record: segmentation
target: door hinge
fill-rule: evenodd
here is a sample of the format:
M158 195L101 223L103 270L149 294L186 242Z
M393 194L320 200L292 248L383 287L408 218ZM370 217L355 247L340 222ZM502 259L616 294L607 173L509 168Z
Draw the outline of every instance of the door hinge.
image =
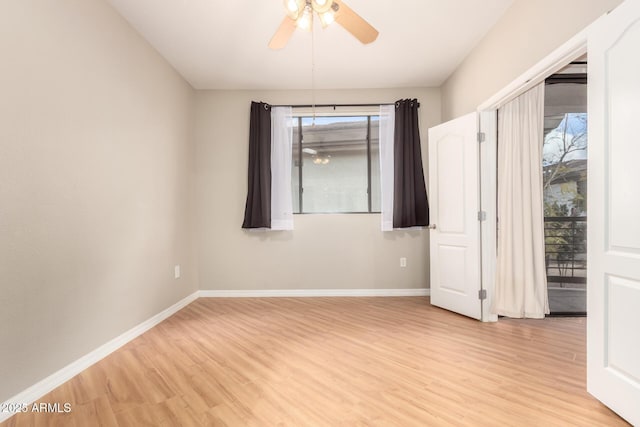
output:
M478 132L477 135L477 139L479 143L481 143L485 141L486 136L484 132Z
M485 300L487 297L487 293L485 289L481 289L483 290L479 290L478 294L478 298L481 300Z
M485 221L486 219L486 212L484 211L479 211L477 217L479 222L480 221Z

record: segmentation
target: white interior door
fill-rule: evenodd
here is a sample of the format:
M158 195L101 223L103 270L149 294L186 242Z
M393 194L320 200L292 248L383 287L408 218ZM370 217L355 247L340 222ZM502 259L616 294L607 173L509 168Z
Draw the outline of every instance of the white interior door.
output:
M429 129L429 184L431 232L430 237L431 283L431 304L477 319L482 319L482 306L479 298L480 284L480 231L478 215L479 196L478 153L477 131L478 121L476 112Z
M589 392L631 423L640 426L640 285L640 146L640 54L640 0L627 0L611 13L594 24L589 30L588 49L589 96L588 245L588 269L587 378Z

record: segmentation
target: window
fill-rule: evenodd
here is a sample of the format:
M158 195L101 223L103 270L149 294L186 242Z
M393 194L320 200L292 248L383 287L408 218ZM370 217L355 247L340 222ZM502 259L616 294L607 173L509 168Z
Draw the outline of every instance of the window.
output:
M379 115L366 115L323 116L314 118L302 115L294 119L292 160L292 185L294 213L363 213L380 212L379 133Z
M587 76L578 72L587 67L585 62L572 63L559 73L548 78L546 82L545 101L545 136L543 148L543 168L545 231L545 260L547 275L549 302L551 314L586 314L586 271L587 267L586 240L587 214L586 210L587 188Z

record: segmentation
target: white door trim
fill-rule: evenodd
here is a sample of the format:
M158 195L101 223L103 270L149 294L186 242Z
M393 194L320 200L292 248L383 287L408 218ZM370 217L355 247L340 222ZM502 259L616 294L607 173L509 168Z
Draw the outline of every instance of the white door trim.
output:
M482 322L494 322L498 321L498 316L490 311L494 295L497 248L496 223L497 214L496 207L497 159L496 155L497 145L497 110L483 111L478 114L478 129L483 135L484 141L480 143L479 152L479 209L485 213L487 219L480 223L480 230L481 240L480 244L481 264L481 280L482 288L486 293L486 297L482 302Z
M479 105L477 109L478 112L496 110L501 106L515 98L530 89L544 80L549 76L565 66L569 63L587 52L587 46L588 26L541 60L532 67L484 102Z

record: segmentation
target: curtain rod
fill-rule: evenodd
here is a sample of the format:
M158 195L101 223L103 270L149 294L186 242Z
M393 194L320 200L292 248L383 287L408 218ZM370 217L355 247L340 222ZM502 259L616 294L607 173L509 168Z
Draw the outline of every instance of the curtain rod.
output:
M270 105L273 107L284 107L301 108L322 107L371 107L383 105L395 105L395 103L382 103L378 104L314 104L316 105L310 104L286 105Z
M334 109L337 107L374 107L384 105L395 105L395 101L394 103L387 103L365 104L317 104L313 105L311 104L301 105L303 104L295 105L282 105L268 104L272 107L284 107L301 108L324 107L333 107ZM418 103L418 107L420 107L420 103Z

